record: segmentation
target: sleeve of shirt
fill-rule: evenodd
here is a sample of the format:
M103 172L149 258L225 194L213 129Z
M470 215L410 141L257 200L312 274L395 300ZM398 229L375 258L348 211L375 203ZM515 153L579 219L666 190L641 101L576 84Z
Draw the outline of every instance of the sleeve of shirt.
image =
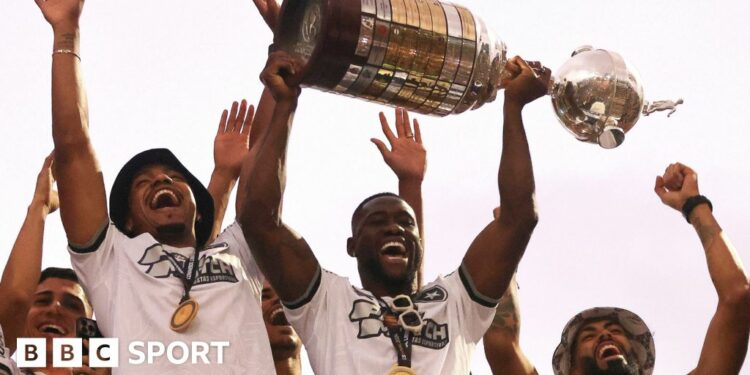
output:
M240 258L248 278L261 290L263 285L264 277L257 264L246 241L243 231L239 223L235 221L222 232L213 243L220 243L225 242L229 247L229 251Z
M100 232L91 243L84 245L69 244L69 251L72 267L76 273L83 288L92 301L100 301L107 300L112 286L112 281L115 276L115 263L116 247L123 247L123 244L130 240L127 236L120 232L112 223L103 227ZM97 298L102 296L104 299Z
M467 271L463 264L459 269L444 278L444 282L448 290L452 305L455 310L457 321L461 322L460 328L472 342L479 342L491 324L496 312L496 307L498 301L483 295L476 290L471 276Z
M317 336L326 336L315 334L316 329L320 329L320 323L327 321L332 309L339 305L336 300L337 297L341 298L349 284L347 280L332 273L318 268L312 282L305 293L298 299L294 301L281 301L284 307L284 311L286 316L299 335L304 338L313 339Z

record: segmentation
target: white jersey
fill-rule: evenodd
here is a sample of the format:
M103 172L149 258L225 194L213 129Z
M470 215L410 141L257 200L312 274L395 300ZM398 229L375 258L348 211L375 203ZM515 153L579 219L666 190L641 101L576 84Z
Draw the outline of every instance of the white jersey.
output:
M203 374L207 372L225 374L275 374L270 347L260 305L262 276L245 240L240 226L235 221L213 243L200 252L197 275L189 296L200 305L197 317L185 332L177 333L170 329L170 319L181 299L184 289L180 276L193 261L194 248L176 248L157 242L148 232L131 239L111 224L89 249L70 249L72 264L88 297L93 305L100 330L104 336L119 338L119 368L112 369L114 374ZM223 349L223 365L217 365L218 349L213 348L208 355L211 365L206 365L198 358L199 365L191 364L191 358L183 365L170 364L166 355L154 360L153 364L130 365L129 359L140 359L131 353L128 346L137 341L145 342L158 341L167 346L174 341L186 342L189 348L192 342L229 342L229 347ZM182 353L178 346L175 356L180 359ZM135 348L140 352L146 353L145 346Z
M300 336L308 354L312 368L316 374L336 375L368 374L387 374L389 369L397 363L397 356L388 332L383 323L384 309L380 307L377 299L368 291L353 287L347 279L326 271L319 272L306 295L284 307L286 316ZM412 367L418 374L435 375L463 375L469 373L472 355L476 345L490 325L495 313L496 301L483 296L474 289L472 282L462 267L458 271L438 279L422 288L413 299L426 324L420 335L413 338ZM385 296L384 301L388 303L393 299Z
M11 354L10 349L5 346L5 340L1 325L0 325L0 375L17 375L21 374L15 362L11 358L12 352Z

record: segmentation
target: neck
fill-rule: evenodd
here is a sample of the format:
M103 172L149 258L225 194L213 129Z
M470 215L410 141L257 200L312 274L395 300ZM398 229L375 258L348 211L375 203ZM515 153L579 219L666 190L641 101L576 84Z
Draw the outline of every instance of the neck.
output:
M405 281L400 284L384 282L382 278L372 277L366 277L364 274L361 276L363 288L377 297L395 297L399 295L411 295L415 293L419 290L416 278L410 281Z
M277 375L299 375L302 373L300 355L296 353L296 355L280 359L274 359L274 363Z
M195 236L192 232L172 230L169 228L159 228L154 235L155 239L159 242L171 246L180 248L187 247L191 247L195 248L197 244Z

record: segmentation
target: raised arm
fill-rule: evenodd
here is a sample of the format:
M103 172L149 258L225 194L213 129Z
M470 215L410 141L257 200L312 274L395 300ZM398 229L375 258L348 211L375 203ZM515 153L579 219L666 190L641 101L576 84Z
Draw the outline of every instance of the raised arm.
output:
M691 374L729 375L739 373L746 355L750 330L750 284L748 276L736 251L714 217L708 203L700 203L689 212L688 220L693 226L701 241L706 258L710 276L718 295L718 303L716 311L709 325L698 364ZM676 162L667 168L664 175L656 178L655 191L663 203L681 212L690 198L700 196L697 174L691 168Z
M79 18L84 4L84 0L35 0L45 18L53 28L54 38L52 61L52 131L55 148L55 167L61 205L61 217L69 242L85 248L108 223L106 195L103 179L88 132L88 114L87 101L80 69L80 51Z
M538 375L534 366L526 356L520 345L520 332L521 318L518 294L518 287L515 273L509 286L499 301L492 324L483 337L485 355L493 374ZM493 211L495 219L499 218L500 206Z
M504 109L503 141L501 158L498 176L498 182L502 209L498 219L494 220L478 235L470 246L463 261L463 266L473 280L476 291L486 297L496 300L502 296L507 288L526 247L537 221L534 199L535 186L529 149L522 120L521 112L524 106L546 93L551 72L544 67L542 75L538 76L524 60L517 57L508 62L516 71L513 77L506 82Z
M408 112L401 107L395 109L395 117L396 135L394 135L383 112L379 114L381 128L390 146L390 151L383 141L375 138L370 139L377 147L386 163L398 178L399 184L399 195L411 206L415 213L420 234L421 241L424 249L425 241L422 202L422 184L426 171L427 164L426 157L426 151L423 145L418 121L414 118L413 129L409 120ZM418 270L419 285L422 285L423 270Z
M7 345L13 353L15 349L16 339L22 335L27 313L29 308L40 277L44 231L47 215L55 211L58 207L58 201L57 192L53 190L54 181L51 166L54 158L50 155L45 160L42 168L38 175L34 195L28 208L27 215L12 249L0 282L0 313L0 325L3 329Z
M241 104L234 102L231 107L231 112L226 110L222 112L218 130L214 142L214 160L215 166L207 189L213 198L214 204L214 224L210 238L215 238L221 232L223 219L225 215L231 193L239 177L243 161L247 158L249 151L249 140L254 112L254 106L248 107L247 102L243 99Z
M312 282L319 269L318 263L307 242L290 228L283 223L280 214L286 179L286 152L300 88L291 82L296 79L295 63L290 56L282 52L276 52L270 55L266 67L261 75L261 79L272 95L276 104L270 125L266 133L257 145L257 155L253 149L243 165L239 188L244 191L244 203L237 215L248 243L261 270L283 301L292 302L302 296Z

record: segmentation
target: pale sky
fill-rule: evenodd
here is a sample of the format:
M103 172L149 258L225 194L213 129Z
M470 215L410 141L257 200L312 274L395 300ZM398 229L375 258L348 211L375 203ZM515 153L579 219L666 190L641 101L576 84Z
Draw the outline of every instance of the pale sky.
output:
M548 98L542 98L524 111L537 185L540 221L519 267L523 348L542 374L551 374L551 358L566 320L585 308L605 305L625 307L639 314L654 332L657 353L655 374L684 374L696 366L703 338L717 301L697 235L679 213L662 205L653 192L654 179L669 163L680 160L698 170L701 192L713 201L717 217L745 262L750 261L750 233L743 224L750 209L747 191L750 181L746 144L750 122L744 114L750 77L747 72L750 3L736 0L711 2L691 0L606 2L594 0L540 1L497 1L461 0L508 44L509 54L542 61L555 71L578 45L588 44L617 51L640 70L647 100L684 98L685 104L668 120L663 113L641 119L620 148L611 151L576 141L556 120ZM221 110L242 97L256 103L262 89L258 78L272 36L249 0L205 1L87 1L81 23L83 68L89 96L91 133L109 187L123 163L138 151L154 147L169 147L207 184L212 168L212 141ZM323 266L358 283L355 261L344 254L351 212L361 199L373 193L397 188L396 180L368 138L381 137L377 113L386 107L306 89L301 96L289 152L285 220L305 236ZM426 281L455 270L470 242L491 218L491 210L499 202L496 180L500 151L501 99L474 112L445 118L419 116L428 153L428 169L424 187L427 250ZM0 1L0 127L3 131L0 167L6 177L0 196L0 267L4 265L31 198L37 171L51 148L50 101L51 29L32 1ZM57 213L46 222L44 266L69 266L65 237ZM474 359L473 374L490 374L480 346Z

